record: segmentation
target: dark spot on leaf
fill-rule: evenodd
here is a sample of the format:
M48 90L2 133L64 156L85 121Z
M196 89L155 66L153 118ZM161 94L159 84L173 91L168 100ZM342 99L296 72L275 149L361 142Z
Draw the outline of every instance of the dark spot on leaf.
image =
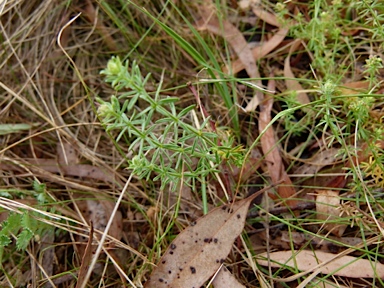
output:
M206 243L211 243L212 242L212 238L205 238L204 241Z
M218 239L216 238L214 238L213 241L216 245L218 243Z
M164 260L163 259L162 264L165 264L166 262L166 260Z
M195 274L196 272L196 268L192 266L190 268L192 274Z
M165 281L161 278L160 277L159 282L163 282Z
M241 218L240 214L237 214L237 218L240 219Z
M172 250L176 249L176 245L172 243L170 246L170 247Z
M220 262L221 264L224 263L225 259L220 259Z
M195 226L196 225L196 221L192 221L194 222L191 222L190 226Z
M225 206L224 204L221 209L225 211L227 208L226 204Z
M173 255L175 253L172 251L170 251L170 254Z
M337 250L339 250L337 246L332 244L330 244L329 243L328 248L331 253L338 253L339 251Z
M171 274L172 273L170 269L168 272L168 274Z

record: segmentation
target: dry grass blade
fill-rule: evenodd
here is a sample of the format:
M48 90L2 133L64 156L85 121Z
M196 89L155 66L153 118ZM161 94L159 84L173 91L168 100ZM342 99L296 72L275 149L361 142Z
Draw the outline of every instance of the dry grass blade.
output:
M235 240L243 230L249 206L252 200L258 195L263 192L263 190L243 200L216 208L206 215L200 218L194 223L178 235L165 252L158 265L152 273L145 286L146 288L161 287L200 287L217 271L228 255Z

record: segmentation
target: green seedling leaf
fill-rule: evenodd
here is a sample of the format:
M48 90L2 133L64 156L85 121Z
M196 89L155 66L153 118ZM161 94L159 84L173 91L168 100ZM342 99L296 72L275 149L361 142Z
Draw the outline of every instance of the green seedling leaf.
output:
M0 135L5 135L13 133L17 133L22 131L31 129L34 126L38 124L26 124L20 123L22 124L1 124L0 127Z
M31 240L34 235L32 231L28 229L24 229L17 237L16 245L18 250L25 250L28 246Z
M175 288L194 287L200 287L216 272L227 257L235 240L243 230L249 206L252 200L258 195L265 191L262 190L257 193L243 200L216 208L193 223L178 235L168 248L148 280L145 285L146 288L152 288L171 287Z

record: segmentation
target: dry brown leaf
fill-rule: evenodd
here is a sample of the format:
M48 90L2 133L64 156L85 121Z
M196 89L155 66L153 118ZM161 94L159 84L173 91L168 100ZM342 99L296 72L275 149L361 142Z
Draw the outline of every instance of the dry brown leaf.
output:
M79 160L78 158L78 154L76 150L71 144L67 143L58 142L57 145L57 160L60 164L65 166L69 164L69 163L73 164L77 164Z
M58 165L58 161L55 159L26 158L25 158L22 160L32 167L29 168L35 173L38 174L38 171L35 171L34 167L37 167L45 171L57 174L60 173L65 176L69 176L82 177L107 182L114 184L118 183L123 186L121 182L113 175L107 173L99 167L86 164L63 165L61 166ZM0 169L4 169L14 171L23 171L18 166L11 164L6 164L0 163ZM44 177L44 175L39 175L39 177Z
M40 249L40 255L39 260L40 264L43 269L44 273L43 274L45 279L51 283L52 287L54 287L52 284L53 284L52 280L49 278L53 275L55 260L56 255L55 254L55 247L51 244L55 242L55 235L54 231L49 231L42 236L40 244L41 244Z
M228 269L223 266L218 273L214 279L212 283L215 288L244 288L246 287L237 281L237 280L231 273Z
M262 83L260 79L260 75L254 58L246 40L241 32L232 24L227 19L220 22L211 6L206 5L200 8L200 12L202 19L197 22L198 30L207 30L224 38L228 42L235 52L242 63L249 77L256 79L252 81L257 87L262 87ZM263 95L261 91L257 90L252 100L245 110L248 111L253 111L263 99Z
M271 25L276 27L280 27L281 25L281 23L280 23L275 15L262 9L261 7L256 7L258 6L252 5L254 6L252 9L253 13L262 20L267 23Z
M292 54L296 51L301 44L301 40L300 39L296 39L292 44L289 51L288 55L285 60L284 67L284 75L287 79L285 80L288 90L295 91L301 91L297 93L297 101L301 104L306 104L310 103L310 101L308 95L304 92L303 91L304 90L300 83L296 80L294 75L291 69L290 62L290 58ZM306 107L302 109L307 112L312 111Z
M356 82L352 82L343 84L343 87L339 87L340 92L344 95L353 95L360 92L366 91L369 87L369 82L367 81L358 81Z
M335 254L318 251L300 250L302 251L283 251L268 253L264 253L258 256L257 259L258 264L265 266L271 265L271 267L277 267L287 266L294 267L302 271L308 271L308 272L320 269L320 273L356 278L384 278L384 265L377 261L375 262L350 256L343 256L339 257ZM270 260L268 262L267 256Z
M202 19L197 22L198 30L207 30L211 32L224 38L228 42L244 65L248 75L252 78L260 78L260 75L250 49L247 42L242 34L233 24L226 20L220 22L219 20L212 10L205 6L200 11L201 16L202 14ZM260 85L261 87L261 82L259 79Z
M255 61L262 58L267 55L272 51L283 41L287 34L289 30L288 28L281 28L272 38L265 42L260 46L256 47L252 49L252 54ZM231 73L235 74L239 72L245 68L245 67L243 63L239 58L239 60L233 61L232 64L232 68ZM224 67L223 71L228 74L228 69Z
M112 202L102 198L95 194L95 196L100 200L85 200L75 201L83 217L89 225L92 223L94 229L103 232L107 226L108 222L111 217L114 206ZM108 231L108 235L109 235L118 240L120 240L122 236L122 230L123 226L122 215L119 210L115 215L114 220ZM84 237L76 236L78 245L77 246L77 251L81 258L84 258L87 252L88 246L84 246L84 242L87 242L88 238ZM103 264L99 262L94 267L92 271L94 273L97 275L101 274L103 270ZM96 244L92 246L92 256L97 249ZM85 198L85 196L78 193L73 196L78 197ZM114 246L114 243L110 243L105 246L110 248ZM101 234L96 234L97 239L101 239Z
M340 206L340 202L339 191L325 190L316 190L317 193L316 202L317 219L322 220L326 223L322 226L325 230L330 232L336 236L341 237L348 226L344 224L330 223L328 222L337 221L341 216L342 218L341 212L339 208Z
M88 224L92 222L95 230L105 231L104 230L111 216L114 207L114 203L105 199L99 197L98 201L94 200L81 200L76 202L84 218ZM121 239L122 235L122 229L123 225L122 220L122 215L120 211L118 211L115 216L114 220L108 232L109 235L119 240ZM84 195L79 195L75 196L85 198Z
M59 144L58 142L57 147L57 159L28 158L23 158L22 161L28 163L31 170L34 170L34 166L45 170L52 173L56 173L60 174L64 176L72 176L88 178L108 182L114 184L120 184L121 187L124 184L111 173L105 173L105 171L99 167L91 165L85 164L78 164L78 156L76 151L71 144L67 143ZM0 163L0 169L12 170L17 171L22 171L19 166L14 165L10 162L9 164Z
M330 149L325 149L320 151L311 157L311 158L303 160L304 159L300 159L300 161L305 162L302 166L298 167L295 171L295 174L304 175L306 175L315 174L319 172L319 170L328 165L334 164L337 159L337 155L339 154L340 149L338 148L328 148Z
M278 188L278 192L279 196L283 199L287 199L293 196L295 193L292 183L285 170L280 153L279 152L276 139L275 138L273 126L267 127L271 120L271 113L273 102L273 97L269 96L265 101L260 107L259 126L259 133L263 133L260 140L261 145L263 153L265 157L265 161L267 166L269 175L272 181L272 184L276 184L281 183ZM297 200L287 200L286 202L289 206L293 206L297 205ZM274 81L270 80L268 84L268 90L274 90Z
M216 272L227 257L235 240L243 230L249 206L252 200L264 191L259 192L243 200L216 208L211 211L206 215L200 218L184 230L178 236L170 245L160 260L158 265L154 270L145 285L146 288L157 287L155 288L168 287L180 288L189 287L200 287Z

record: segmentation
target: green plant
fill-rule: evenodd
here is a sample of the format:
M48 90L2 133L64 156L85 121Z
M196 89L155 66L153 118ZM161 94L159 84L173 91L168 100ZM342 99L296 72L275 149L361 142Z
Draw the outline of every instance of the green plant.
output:
M106 69L100 72L106 77L105 81L109 83L118 92L116 97L114 94L108 102L98 98L97 100L100 104L98 108L98 115L108 132L118 131L115 141L123 139L129 144L129 151L134 153L134 157L128 160L128 168L141 179L160 181L162 191L169 183L174 190L182 179L187 185L194 185L195 181L204 183L208 176L217 173L220 165L224 160L238 165L242 163L243 155L241 147L233 145L234 141L230 135L226 138L220 138L218 134L209 127L210 119L204 119L203 123L192 124L190 118L191 113L196 106L192 105L180 110L176 105L178 97L161 97L161 83L157 84L157 90L152 96L147 92L145 87L151 75L143 77L136 61L130 65L128 60L124 65L119 57L113 57L109 61Z
M5 247L12 243L12 237L16 237L16 247L20 250L25 250L28 246L31 240L35 237L41 237L48 230L53 228L40 220L46 218L42 214L35 211L20 208L16 211L10 212L6 220L1 223L0 238L0 258L2 257ZM34 182L33 186L34 190L32 191L2 191L2 194L10 198L12 194L23 194L27 193L32 195L37 201L37 204L40 208L40 210L45 211L44 205L48 203L45 191L45 185Z

